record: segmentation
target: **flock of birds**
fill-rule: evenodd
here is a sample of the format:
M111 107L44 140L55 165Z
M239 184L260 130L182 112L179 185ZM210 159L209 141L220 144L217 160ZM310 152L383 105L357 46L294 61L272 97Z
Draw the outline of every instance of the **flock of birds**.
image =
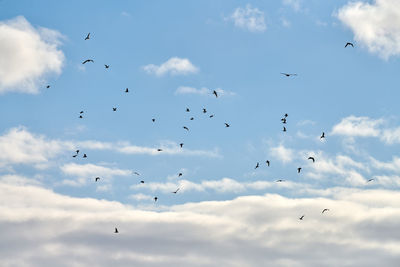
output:
M287 119L289 115L286 113L281 119L283 126L283 132L286 132ZM280 73L286 77L290 77L297 76L297 73ZM89 63L94 63L94 59L87 59L82 62L83 65ZM344 47L346 48L350 46L354 48L354 44L348 41ZM72 157L77 158L80 152L80 151L79 148ZM315 163L315 157L309 156L307 159ZM79 112L79 118L83 119L84 110ZM217 98L219 96L217 91L213 90L212 94ZM171 192L173 194L177 194L181 188L179 186L176 190ZM83 40L90 40L90 33L89 32ZM320 140L325 139L325 131L320 136ZM266 166L270 167L270 159L265 161ZM258 169L260 167L260 163L258 161L254 169ZM324 208L321 213L322 214L330 210L328 208ZM274 182L280 183L286 181L282 179L279 179ZM96 182L100 181L101 177L95 177L94 180ZM296 172L300 174L302 167L298 167ZM298 219L302 221L306 215L301 215ZM109 69L111 65L104 64L105 69ZM227 128L231 127L229 123L225 122L225 127ZM189 131L189 128L187 126L183 126L183 130ZM153 197L154 202L158 202L158 196ZM207 109L203 107L202 113L207 113ZM117 107L112 107L112 111L115 112L117 111ZM129 89L127 87L124 91L125 93L129 93ZM87 154L83 153L82 158L87 158ZM115 227L114 233L119 233L118 229ZM208 118L213 118L215 114L211 114ZM182 177L183 173L178 173L178 177ZM180 143L179 146L183 148L184 143ZM139 172L134 172L135 175L140 176ZM190 112L190 108L186 108L186 112ZM156 151L161 152L164 151L160 148ZM369 179L367 182L373 181L375 179ZM145 181L141 179L140 183L145 183ZM155 118L152 118L152 122L155 122ZM47 85L46 88L50 88L50 85ZM194 117L191 117L190 120L194 120Z

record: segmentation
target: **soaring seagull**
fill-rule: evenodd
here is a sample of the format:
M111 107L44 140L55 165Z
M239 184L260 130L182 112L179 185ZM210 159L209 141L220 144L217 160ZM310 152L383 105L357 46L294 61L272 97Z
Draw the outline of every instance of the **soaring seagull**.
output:
M90 32L89 32L84 40L89 40L90 38Z
M314 164L315 160L315 158L310 156L309 158L308 156L308 160L312 160Z
M350 46L354 48L354 47L353 43L349 42L347 42L345 46L345 48L348 46Z
M86 63L90 62L94 63L94 60L90 59L88 59L84 61L83 60L82 64L86 64Z

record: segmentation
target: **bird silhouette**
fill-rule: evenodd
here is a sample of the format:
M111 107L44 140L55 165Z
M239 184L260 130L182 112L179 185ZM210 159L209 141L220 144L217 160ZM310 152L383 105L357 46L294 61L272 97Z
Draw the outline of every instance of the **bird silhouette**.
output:
M204 107L203 109L203 113L206 113L207 111Z
M156 119L152 118L152 122L155 122L155 120Z
M184 143L181 143L179 144L181 148L183 147Z
M83 60L82 64L86 64L86 63L90 62L94 63L94 60L90 59L88 59L84 61Z
M183 126L183 129L187 130L188 132L189 130L189 128L185 126Z
M74 155L72 157L76 158L74 157L77 157L77 154Z
M84 153L83 158L87 158L87 155L85 154Z
M320 139L326 138L325 137L325 133L323 131L322 134L320 137Z
M280 179L278 180L275 181L277 182L283 182L285 180Z
M213 89L213 93L216 97L217 99L218 95L217 92L214 90Z
M267 160L266 161L267 166L270 166L270 162L271 161Z
M111 65L104 64L104 65L107 70L110 66Z
M303 219L305 215L302 215L299 219L299 220L303 220Z
M81 150L79 150L74 151L76 152L77 155L80 151Z
M214 116L214 114L213 114L209 116L209 118L213 118Z
M125 90L125 93L128 93L129 91L129 89L127 87Z
M163 151L163 150L159 148L159 149L156 150L159 152Z
M181 188L177 188L176 190L172 192L172 193L176 194L180 189Z
M158 197L154 197L154 198L155 203L158 199Z
M370 179L366 182L368 183L372 181L374 181L374 179Z
M142 181L141 179L140 183L144 183L143 179Z
M298 169L297 167L297 172L300 173L302 168L300 166Z
M179 172L178 177L180 177L184 174L180 173Z
M286 118L282 118L281 120L283 124L286 124L287 120Z
M47 85L46 87L47 89L50 88L50 85Z
M259 163L258 161L255 167L255 169L259 168Z
M348 46L352 46L354 49L354 47L353 43L349 42L347 42L345 46L345 48Z
M315 158L310 156L309 158L308 156L308 160L312 160L314 164L315 160Z
M287 77L293 76L297 76L297 74L293 73L280 73L283 75Z
M114 112L118 110L116 109L118 108L114 107L112 109Z
M188 108L186 108L186 112L190 112L190 109Z
M283 126L283 132L286 132L287 131L285 126L284 128Z
M89 40L90 38L90 31L85 38L84 40Z
M85 111L80 111L80 114L83 114L84 112Z
M117 228L116 227L114 233L119 233Z
M286 112L284 115L284 118L287 118L288 116L288 114Z
M134 172L134 174L139 176L141 175L137 172Z
M194 117L191 117L190 120L194 120Z
M225 123L225 127L227 127L227 128L231 126L229 125L231 124Z
M99 179L100 181L100 177L96 177L95 180L96 183Z
M328 211L330 210L326 208L322 210L322 214L327 211Z
M82 119L83 117L84 116L80 115L79 118Z

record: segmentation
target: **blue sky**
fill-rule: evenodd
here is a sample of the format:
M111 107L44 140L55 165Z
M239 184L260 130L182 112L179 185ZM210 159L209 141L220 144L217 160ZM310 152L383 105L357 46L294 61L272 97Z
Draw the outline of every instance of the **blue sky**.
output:
M143 212L143 217L133 218L131 222L154 221L145 216L177 216L190 208L204 215L219 214L219 205L231 205L240 210L245 202L264 197L280 206L282 200L302 206L293 216L296 220L307 208L307 201L325 201L336 207L343 201L351 201L351 208L369 204L359 195L390 196L382 207L396 205L395 217L400 214L396 200L400 168L398 152L400 137L397 81L400 23L400 5L394 0L360 1L312 1L293 0L271 1L70 1L4 1L0 2L0 85L1 136L0 179L5 196L15 188L23 207L36 190L48 199L63 202L89 200L95 213L113 207L124 212ZM396 259L398 243L380 251L385 259ZM289 266L293 255L277 259L276 266ZM260 267L264 258L247 264ZM289 113L286 126L280 120L285 113ZM374 215L363 214L367 220L379 215L379 209ZM142 259L134 259L136 263L153 265ZM261 225L243 222L261 231ZM281 72L298 74L292 77L284 77ZM298 266L315 266L305 260ZM105 214L98 216L99 221L108 220ZM310 156L317 158L315 164L306 159ZM94 59L93 63L81 64L85 59ZM225 266L234 265L217 257ZM81 150L77 158L72 157L76 149ZM352 224L359 218L355 215L349 219ZM354 48L343 46L348 42L354 43ZM327 135L323 141L319 137L323 131ZM156 257L150 249L144 254ZM81 211L72 209L70 216ZM188 230L198 228L190 223ZM170 193L179 187L177 195ZM349 208L347 215L356 213ZM213 89L220 97L212 96ZM90 31L90 40L84 39ZM101 181L93 182L98 175Z

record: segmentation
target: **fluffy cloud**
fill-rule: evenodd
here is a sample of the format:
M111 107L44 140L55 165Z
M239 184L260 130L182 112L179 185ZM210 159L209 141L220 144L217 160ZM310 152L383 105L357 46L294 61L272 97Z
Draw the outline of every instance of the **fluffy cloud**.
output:
M82 199L64 196L36 186L17 186L0 182L0 224L2 231L0 256L4 266L158 266L162 265L189 266L294 266L298 267L343 266L397 266L400 259L400 238L396 231L400 226L400 192L384 190L358 190L337 188L320 193L326 197L294 199L278 195L246 196L232 200L192 203L166 208L165 212L157 212L134 209L121 203L87 198ZM118 228L120 234L113 234L114 227ZM323 208L330 208L328 212L321 214ZM303 222L297 218L305 214Z
M235 93L223 90L224 89L219 88L213 89L208 89L210 88L203 87L199 89L194 88L194 87L181 86L176 89L175 94L191 94L208 96L215 97L213 94L214 89L217 92L218 97L223 96L231 96L235 95Z
M388 57L400 54L400 2L397 0L376 0L371 3L362 1L351 2L339 9L337 16L341 21L353 31L355 40L359 43L364 45L368 48L370 52L377 53L382 57L387 59Z
M292 161L294 156L294 152L292 149L288 148L287 148L281 144L279 146L270 148L269 152L271 156L275 157L285 163L288 163Z
M162 76L166 74L177 75L185 75L198 72L198 68L191 63L188 59L184 58L173 57L168 60L160 65L148 64L150 65L143 66L143 70L148 73L150 74L154 74L157 76Z
M47 75L52 73L59 74L63 65L64 55L62 51L58 49L60 42L61 34L56 31L44 28L34 28L25 18L20 16L14 19L0 22L0 93L9 92L9 91L29 93L38 93L40 87L44 86L44 80Z
M378 128L384 121L381 119L376 120L366 117L362 117L350 116L341 120L341 122L333 127L331 134L336 135L354 136L367 137L377 137L380 133L380 129Z
M266 26L264 18L264 12L261 11L257 8L252 8L250 4L248 4L245 8L241 8L241 7L236 8L232 15L230 17L234 22L235 26L244 29L246 29L252 32L263 32L266 30Z

